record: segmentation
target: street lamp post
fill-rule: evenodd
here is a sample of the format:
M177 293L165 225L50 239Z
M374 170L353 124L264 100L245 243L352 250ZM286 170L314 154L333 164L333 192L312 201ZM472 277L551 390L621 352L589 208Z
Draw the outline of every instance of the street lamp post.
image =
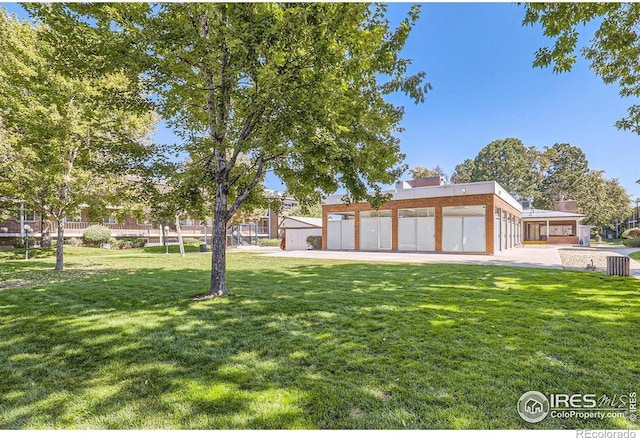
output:
M24 225L23 229L25 233L25 260L29 260L29 232L31 229L31 227L27 224L25 225Z
M165 254L169 255L168 248L168 238L169 226L166 226L165 224L164 229L165 233L164 237L165 243Z

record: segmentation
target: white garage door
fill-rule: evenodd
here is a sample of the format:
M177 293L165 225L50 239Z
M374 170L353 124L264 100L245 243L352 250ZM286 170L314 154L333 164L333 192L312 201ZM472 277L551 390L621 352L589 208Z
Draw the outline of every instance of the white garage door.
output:
M435 208L417 208L415 209L402 209L398 210L398 249L401 251L435 251Z
M290 228L285 230L286 246L286 250L306 250L310 247L306 240L308 236L321 236L321 229L298 229Z
M443 218L442 243L443 251L452 252L486 252L485 215L485 206L481 205L477 206L469 206L443 207Z
M364 211L360 213L360 250L391 250L392 228L391 210L381 210L379 211Z
M327 225L327 249L332 250L344 250L355 249L355 228L354 213L329 214Z

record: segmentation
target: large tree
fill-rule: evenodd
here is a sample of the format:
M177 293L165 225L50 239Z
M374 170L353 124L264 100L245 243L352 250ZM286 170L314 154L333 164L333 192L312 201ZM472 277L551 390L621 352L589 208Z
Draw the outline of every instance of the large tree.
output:
M518 199L527 199L537 196L539 180L539 163L538 154L534 147L528 148L518 138L505 138L507 139L496 140L490 143L481 150L475 158L471 176L471 181L496 181Z
M3 169L2 179L13 181L3 187L10 195L20 199L55 222L57 226L56 270L63 270L63 237L66 216L75 212L81 203L112 203L125 194L126 180L120 176L135 160L145 156L146 148L142 143L152 124L153 119L150 113L137 114L119 103L129 101L124 94L132 87L126 76L115 71L108 75L72 75L73 71L58 69L53 42L44 38L45 27L19 21L2 11L0 15L0 115L4 127L9 133L11 164Z
M585 175L576 197L578 202L579 213L583 214L587 216L584 223L602 228L605 227L615 228L615 222L630 216L632 209L630 205L630 199L629 195L616 179L606 179L604 176L604 171L590 170Z
M578 199L582 187L585 183L585 178L589 169L588 162L584 153L581 148L565 143L557 143L550 147L545 147L541 155L542 169L542 179L540 195L536 200L536 208L553 209L555 201L562 199Z
M379 206L384 199L380 185L394 182L404 171L398 140L395 136L404 110L385 101L384 95L401 91L421 102L429 85L424 83L424 74L406 75L411 62L399 55L419 14L419 7L412 7L406 18L393 30L385 16L386 6L379 4L296 3L189 3L129 4L71 4L31 5L27 7L67 40L61 50L79 54L78 64L87 60L87 54L110 52L109 65L126 65L128 72L148 79L149 91L157 96L158 111L185 141L193 163L203 168L203 183L215 192L214 227L211 283L207 296L226 294L226 227L233 215L255 191L266 172L272 171L286 183L288 192L302 200L315 201L341 187L348 191L347 200L368 200ZM245 155L249 164L238 159Z
M640 3L568 3L527 3L523 24L528 25L541 24L544 35L553 39L553 46L540 48L535 55L534 66L543 67L552 66L554 72L559 73L571 70L577 58L577 47L582 26L593 21L599 21L599 26L590 39L589 45L579 49L580 54L590 62L590 68L607 83L617 84L623 97L640 97L640 34L637 29L640 24ZM640 105L633 105L629 108L627 117L616 122L616 127L640 133Z

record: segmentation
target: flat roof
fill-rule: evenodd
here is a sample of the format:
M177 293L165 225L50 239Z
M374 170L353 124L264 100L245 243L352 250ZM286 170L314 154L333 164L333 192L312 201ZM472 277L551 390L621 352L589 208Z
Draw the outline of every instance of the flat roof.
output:
M522 215L522 220L533 219L570 219L585 218L586 216L581 214L569 212L547 210L537 209L532 209L523 210Z
M511 196L504 188L494 181L488 181L486 182L479 182L459 184L453 184L433 186L387 190L381 193L393 195L391 200L414 199L444 197L451 197L468 195L489 194L494 194L511 206L522 213L522 205ZM344 204L343 194L334 194L326 198L324 204L331 205Z

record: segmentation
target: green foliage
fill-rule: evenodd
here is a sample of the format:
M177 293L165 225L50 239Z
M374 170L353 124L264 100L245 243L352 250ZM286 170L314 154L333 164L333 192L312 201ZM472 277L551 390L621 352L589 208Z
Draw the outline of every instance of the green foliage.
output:
M193 246L198 246L202 243L199 239L191 238L184 238L184 245Z
M554 202L562 198L577 200L585 183L585 179L589 170L588 162L584 153L579 147L564 143L557 143L550 147L545 147L541 155L542 165L542 174L543 178L541 185L540 195L536 200L536 207L553 210Z
M64 243L72 247L79 247L83 246L83 240L78 238L73 237L65 241Z
M284 181L291 196L313 202L343 186L350 201L367 200L377 206L386 200L381 185L394 183L405 170L397 136L404 109L385 100L386 95L399 91L422 103L430 85L424 81L425 73L407 74L412 61L400 56L411 30L419 16L420 6L413 6L395 30L391 28L384 4L348 3L160 3L154 6L139 3L89 4L30 4L24 5L65 42L55 46L62 60L73 59L76 68L95 74L93 69L121 72L127 80L144 76L148 95L157 96L157 111L183 140L190 157L189 168L198 175L199 187L206 187L210 199L215 199L212 293L226 293L224 282L225 226L243 204L257 202L263 197L260 186L268 170Z
M322 236L308 236L306 239L307 244L311 246L314 250L321 250L322 248Z
M533 146L527 149L519 139L513 138L495 140L483 148L473 160L469 159L457 166L451 180L455 183L486 181L496 181L517 199L527 199L537 196L540 177L539 169L540 165L539 155Z
M628 239L623 241L624 246L627 247L636 247L640 248L640 238L636 237L637 238Z
M101 225L92 225L87 227L83 233L83 240L92 244L98 245L104 242L108 241L111 236L111 231L108 227Z
M281 241L281 239L274 238L274 239L263 238L258 240L258 244L259 246L270 247L276 247L280 245Z
M579 32L588 22L599 22L598 28L589 40L590 45L579 49L579 53L590 62L590 69L600 76L605 84L618 84L621 97L640 97L640 60L638 53L640 38L637 28L640 23L640 3L630 3L526 3L526 14L523 24L528 25L541 24L545 36L553 40L553 47L543 47L536 52L534 66L541 67L552 66L554 72L558 73L570 71L577 59ZM616 127L640 133L640 106L632 105L628 111L628 116L616 122Z
M72 58L62 56L56 51L67 44L68 35L51 33L48 27L19 21L7 15L4 9L0 12L0 114L4 132L0 135L18 153L8 156L0 176L0 186L55 221L61 221L85 202L97 210L108 205L117 205L133 197L129 179L123 177L147 158L149 134L155 119L144 104L136 105L133 90L138 89L140 79L131 80L122 69L100 74L95 71L89 74L79 71ZM55 269L63 268L63 249L60 245L59 262Z
M616 179L605 179L603 171L590 170L584 177L582 185L578 188L577 199L579 212L587 216L583 223L594 225L600 227L612 227L615 221L630 215L632 210L629 204L629 195Z
M444 171L444 170L441 166L437 165L437 166L431 169L422 167L418 167L409 170L412 179L427 178L427 177L442 176L448 182L448 175Z
M451 177L451 182L455 184L466 183L473 182L473 174L475 166L475 161L472 159L467 159L462 163L456 165L454 172Z
M563 143L558 143L539 152L534 146L526 148L519 139L510 138L494 141L482 149L474 159L468 159L456 166L456 170L452 176L452 182L458 183L495 180L519 200L534 199L535 208L554 209L554 202L562 198L578 201L578 212L587 216L583 223L601 227L611 226L618 219L628 217L631 213L628 194L616 179L605 179L603 171L589 170L585 153L578 147Z
M640 228L631 228L624 231L621 236L624 239L630 239L638 237L640 237Z

